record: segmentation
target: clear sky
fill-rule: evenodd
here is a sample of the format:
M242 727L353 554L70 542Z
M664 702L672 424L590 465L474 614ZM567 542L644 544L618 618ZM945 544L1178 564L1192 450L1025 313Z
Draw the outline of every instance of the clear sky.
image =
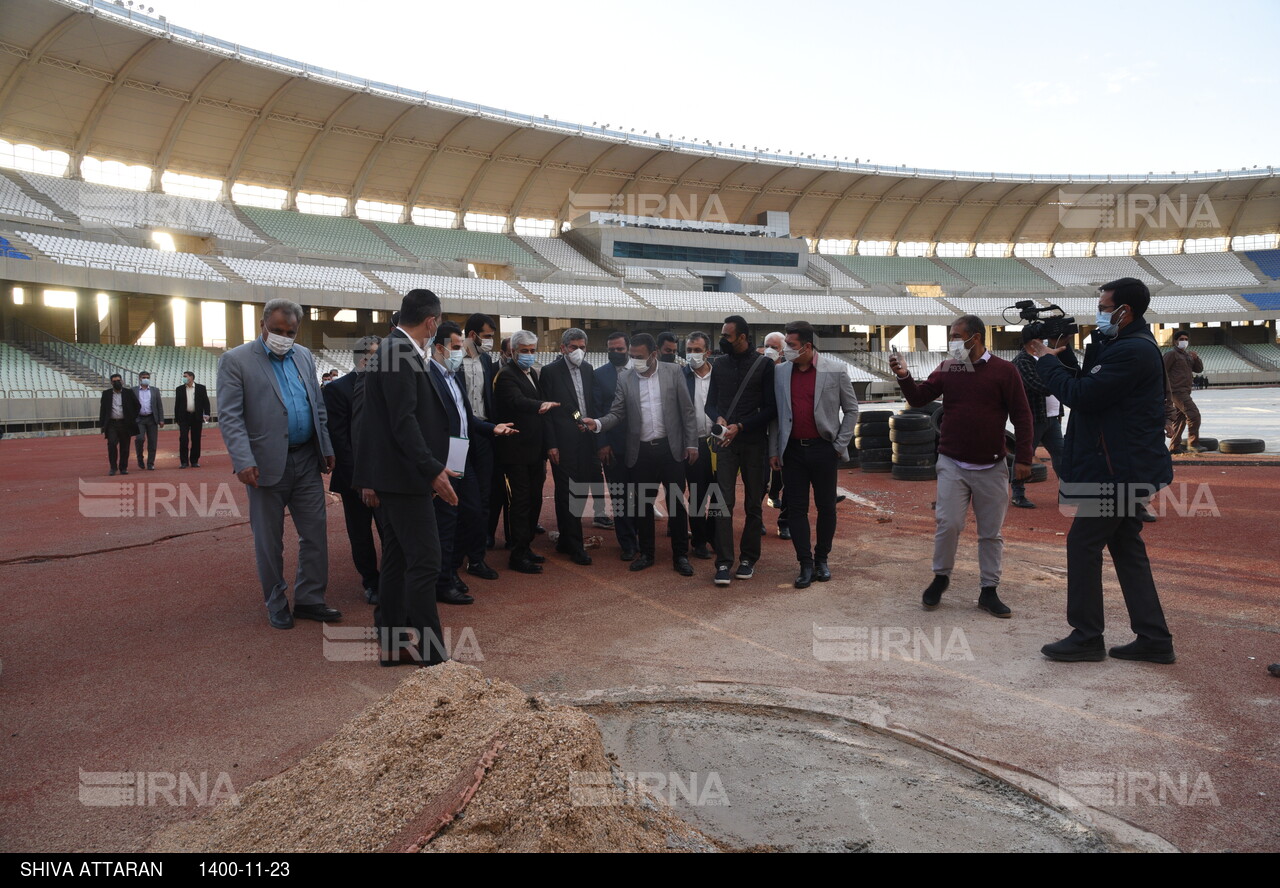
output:
M1208 3L1081 0L1073 3L973 2L866 3L813 0L807 3L693 0L423 3L285 2L277 0L146 0L174 24L354 75L525 113L713 142L924 168L1041 173L1141 173L1280 165L1280 55L1273 44L1280 29L1280 2L1272 0Z

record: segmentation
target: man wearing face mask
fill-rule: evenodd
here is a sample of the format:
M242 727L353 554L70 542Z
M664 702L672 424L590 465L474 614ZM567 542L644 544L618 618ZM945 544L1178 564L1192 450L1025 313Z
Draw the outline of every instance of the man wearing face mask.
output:
M754 576L754 566L761 553L762 518L769 425L776 416L772 358L756 353L751 344L750 328L744 318L736 315L726 318L721 331L720 349L723 354L714 361L705 413L724 429L722 441L715 446L717 488L725 513L716 515L715 528L716 572L714 581L717 586L728 586L733 579L746 580ZM732 516L739 473L743 482L745 519L739 545L737 571L730 573L735 558Z
M261 324L261 337L225 352L218 361L218 395L220 430L236 475L247 488L258 573L271 626L282 630L294 627L294 616L326 622L342 619L340 612L324 604L328 577L326 499L321 475L331 473L336 462L327 429L327 416L311 351L294 342L303 318L302 307L286 299L274 299L265 304ZM294 608L290 613L283 559L283 527L286 508L292 518L299 540L298 566L294 586Z
M1162 356L1144 316L1151 300L1147 286L1135 278L1122 278L1100 287L1097 327L1078 373L1062 365L1057 356L1060 350L1033 344L1039 373L1050 391L1071 409L1062 460L1061 502L1078 506L1067 540L1067 619L1073 630L1070 636L1041 648L1044 656L1061 661L1105 661L1102 550L1108 549L1122 590L1135 641L1109 650L1111 657L1166 664L1175 662L1172 638L1159 601L1141 531L1143 521L1138 512L1144 501L1173 480L1172 461L1163 441L1165 378Z
M129 443L137 433L138 400L133 390L124 387L122 377L118 374L112 374L110 378L111 387L101 393L99 427L108 443L109 475L128 474L129 456Z
M158 436L158 430L165 426L165 415L161 396L159 391L151 387L151 377L149 372L143 371L138 374L139 385L133 389L139 402L138 431L135 441L136 458L139 469L154 470ZM147 446L147 457L144 464L143 453L144 438Z
M456 381L462 387L474 415L484 421L490 421L493 412L492 403L493 378L497 370L492 356L495 346L496 325L493 317L476 312L468 318L463 328L465 352L461 367L456 374ZM477 437L469 456L474 459L483 520L480 530L480 547L491 547L499 513L505 505L505 484L494 456L492 441L487 437ZM497 574L485 565L468 571L484 579L495 579ZM476 541L467 539L463 545L469 551L474 549Z
M994 355L985 347L985 324L979 317L968 315L958 318L950 328L948 346L950 356L922 383L916 383L898 353L893 353L889 363L910 406L921 407L940 396L945 397L946 413L938 442L936 524L933 560L934 579L921 596L925 610L937 609L951 577L960 533L972 502L979 539L980 590L977 607L999 618L1010 618L1011 610L998 597L997 588L1001 577L1003 549L1002 527L1009 502L1009 478L1006 465L1005 426L1011 418L1016 433L1015 477L1025 481L1031 473L1033 420L1019 372L1011 363Z
M555 491L554 498L559 534L555 550L578 564L589 565L593 559L585 552L582 519L586 511L588 490L591 481L597 446L596 436L585 428L580 419L589 415L596 400L594 370L585 359L588 340L585 331L571 327L562 334L561 356L542 371L540 383L543 396L562 405L547 414L546 421L553 429L555 445L551 458Z
M1207 449L1198 444L1201 421L1201 414L1191 395L1196 374L1202 373L1204 369L1202 361L1195 352L1189 349L1190 338L1188 331L1178 331L1174 337L1174 347L1164 355L1163 360L1168 386L1167 405L1170 444L1168 449L1173 453L1182 453L1188 451L1203 452ZM1182 432L1187 431L1187 442L1184 448L1182 441Z
M180 469L189 467L198 468L201 454L202 423L209 421L211 409L206 387L195 382L195 373L189 370L183 373L184 384L175 390L174 417L179 427L179 449Z
M1023 348L1014 358L1013 364L1019 371L1033 416L1034 424L1031 445L1033 454L1042 443L1050 455L1056 476L1060 473L1062 445L1061 418L1062 405L1043 383L1036 368L1031 343L1037 338L1025 327L1022 334ZM1015 507L1027 509L1036 508L1035 504L1026 499L1025 492L1026 481L1015 478L1012 482L1012 503ZM1078 367L1073 350L1068 347L1062 353L1064 363L1069 362L1071 367ZM1060 337L1055 346L1066 345L1065 339Z
M710 389L710 377L712 370L710 360L711 339L705 332L695 331L686 339L686 364L683 371L694 408L695 429L699 450L699 458L686 466L690 515L689 519L691 554L698 559L707 560L713 557L710 547L714 540L714 518L709 515L709 502L715 478L711 457L709 438L712 421L705 411Z
M679 363L678 354L679 339L674 332L664 331L659 333L656 339L658 351L658 360L663 363Z
M638 538L633 516L634 511L629 494L630 488L625 460L626 448L625 430L616 426L608 432L597 435L597 456L604 469L605 476L609 484L615 535L620 547L620 556L623 561L632 562L638 555ZM629 340L625 333L614 331L606 340L608 363L595 371L596 401L591 412L596 416L608 415L621 377L629 371Z

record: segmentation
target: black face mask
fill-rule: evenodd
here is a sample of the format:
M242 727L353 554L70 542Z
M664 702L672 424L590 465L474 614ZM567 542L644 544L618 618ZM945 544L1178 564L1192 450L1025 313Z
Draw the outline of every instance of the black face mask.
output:
M112 381L112 387L117 391L122 390L122 381Z
M661 354L659 358L661 362L666 363L676 363L676 356L673 352L669 354Z
M719 345L721 353L727 355L731 355L735 353L733 342L727 338L721 338Z
M608 359L611 364L616 367L622 367L626 365L629 360L629 355L625 352L622 353L610 351L608 354Z

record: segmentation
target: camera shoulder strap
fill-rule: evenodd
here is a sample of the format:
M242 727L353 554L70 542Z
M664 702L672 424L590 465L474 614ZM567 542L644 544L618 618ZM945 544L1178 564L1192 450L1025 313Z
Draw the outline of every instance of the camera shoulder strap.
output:
M755 372L760 363L769 360L764 355L758 355L756 361L755 360L744 376L725 416L726 421L730 419Z

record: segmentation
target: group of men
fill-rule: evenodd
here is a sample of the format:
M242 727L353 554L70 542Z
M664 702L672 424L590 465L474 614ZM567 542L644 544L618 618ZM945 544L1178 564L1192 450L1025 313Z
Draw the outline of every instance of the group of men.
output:
M109 475L129 474L129 442L133 440L138 470L155 470L159 430L167 424L163 398L159 390L152 387L150 371L138 372L138 386L126 387L120 374L114 373L109 377L110 387L101 393L99 427L108 444ZM183 375L184 383L176 388L173 401L174 419L179 428L179 468L199 467L203 424L210 420L211 409L206 387L195 382L194 371L186 371Z

